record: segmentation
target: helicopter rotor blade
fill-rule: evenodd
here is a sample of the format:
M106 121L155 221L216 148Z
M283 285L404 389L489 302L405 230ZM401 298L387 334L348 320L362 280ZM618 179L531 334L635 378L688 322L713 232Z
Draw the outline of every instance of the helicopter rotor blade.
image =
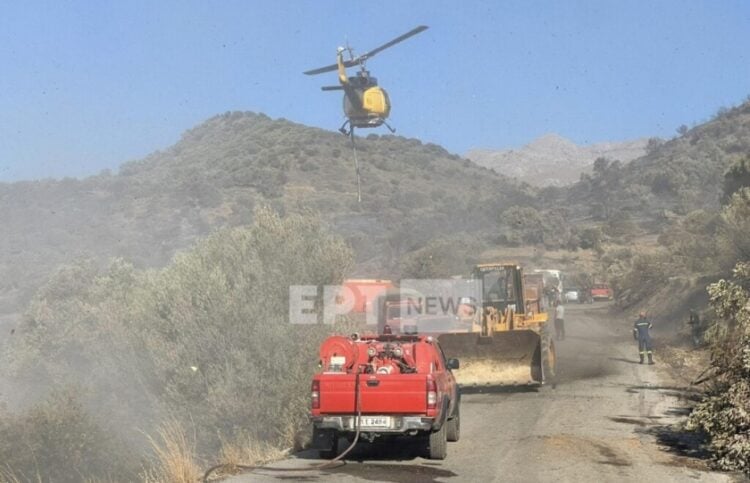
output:
M357 57L352 61L356 61L352 65L359 63L372 57L378 53L428 29L429 26L421 25L402 35L380 46Z
M428 29L428 26L421 25L402 35L370 51L356 57L350 59L343 62L343 65L348 68L360 65L365 61L378 53ZM306 75L315 75L327 72L331 72L337 70L338 66L337 64L333 64L322 67L303 72ZM352 49L347 46L347 49L351 55Z
M335 86L322 86L321 89L323 91L333 91L344 90L344 87L339 85Z
M308 75L315 75L327 72L337 71L338 66L337 64L332 64L330 65L311 70L303 72L303 74ZM355 58L343 61L343 65L347 68L353 67L359 65L363 59L361 56Z
M334 64L318 68L303 72L303 74L308 75L315 75L327 72L335 71L338 67L337 64Z

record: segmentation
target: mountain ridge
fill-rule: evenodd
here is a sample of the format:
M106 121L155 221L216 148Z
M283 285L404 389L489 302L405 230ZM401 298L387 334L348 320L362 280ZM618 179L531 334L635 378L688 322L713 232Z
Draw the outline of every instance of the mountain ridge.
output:
M577 182L582 173L590 172L595 160L600 157L627 162L646 154L647 139L639 139L623 141L608 141L582 146L556 133L547 133L518 148L498 149L475 148L468 151L466 157L481 165L535 186L564 186Z

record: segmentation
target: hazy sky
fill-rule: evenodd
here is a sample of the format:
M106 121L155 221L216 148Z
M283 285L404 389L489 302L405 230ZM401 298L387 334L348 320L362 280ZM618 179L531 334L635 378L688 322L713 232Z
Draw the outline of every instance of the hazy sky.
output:
M394 105L391 120L400 134L440 144L461 154L471 147L518 147L547 132L556 132L581 144L648 136L671 137L679 125L706 121L719 107L738 104L750 94L750 2L744 1L485 1L390 1L213 1L105 2L60 1L4 3L0 17L0 180L93 174L174 144L182 132L215 114L230 110L251 110L333 130L342 122L340 93L322 93L318 86L335 83L335 74L307 77L301 71L334 62L336 47L347 41L362 53L422 23L431 29L375 57L367 66L389 92Z

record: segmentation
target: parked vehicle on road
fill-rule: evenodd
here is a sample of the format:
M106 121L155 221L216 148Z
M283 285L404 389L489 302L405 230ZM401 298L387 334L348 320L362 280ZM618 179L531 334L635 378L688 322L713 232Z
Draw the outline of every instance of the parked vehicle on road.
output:
M613 291L608 284L604 283L593 284L593 286L591 289L591 298L595 301L601 301L603 300L608 301L613 300L614 296Z
M580 297L580 289L576 288L566 288L564 294L564 301L567 302L575 302L579 301Z
M358 337L355 333L352 337L332 336L324 341L320 349L321 371L313 377L311 391L311 418L313 425L313 443L323 457L335 457L338 453L341 436L353 441L357 434L360 440L373 441L378 438L401 436L420 438L425 444L430 459L444 459L447 455L447 441L458 441L460 434L460 392L452 371L459 368L458 359L446 359L436 340L429 336L419 335L378 335Z

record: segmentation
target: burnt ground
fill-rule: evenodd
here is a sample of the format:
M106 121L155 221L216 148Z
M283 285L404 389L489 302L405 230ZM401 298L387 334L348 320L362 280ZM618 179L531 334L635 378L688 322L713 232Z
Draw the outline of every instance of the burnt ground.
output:
M290 473L257 471L234 477L231 482L299 480L304 481L377 481L402 482L485 481L731 481L739 477L708 470L700 438L693 434L681 432L676 424L683 418L696 394L694 390L673 378L656 356L657 366L639 365L636 345L630 336L631 322L612 317L607 303L589 305L568 305L566 323L567 339L558 343L559 375L555 384L537 388L475 388L463 397L461 442L449 443L448 459L434 462L423 457L424 447L413 442L384 442L377 444L360 443L341 466L322 470ZM273 465L277 467L303 467L320 463L315 451L307 451Z

